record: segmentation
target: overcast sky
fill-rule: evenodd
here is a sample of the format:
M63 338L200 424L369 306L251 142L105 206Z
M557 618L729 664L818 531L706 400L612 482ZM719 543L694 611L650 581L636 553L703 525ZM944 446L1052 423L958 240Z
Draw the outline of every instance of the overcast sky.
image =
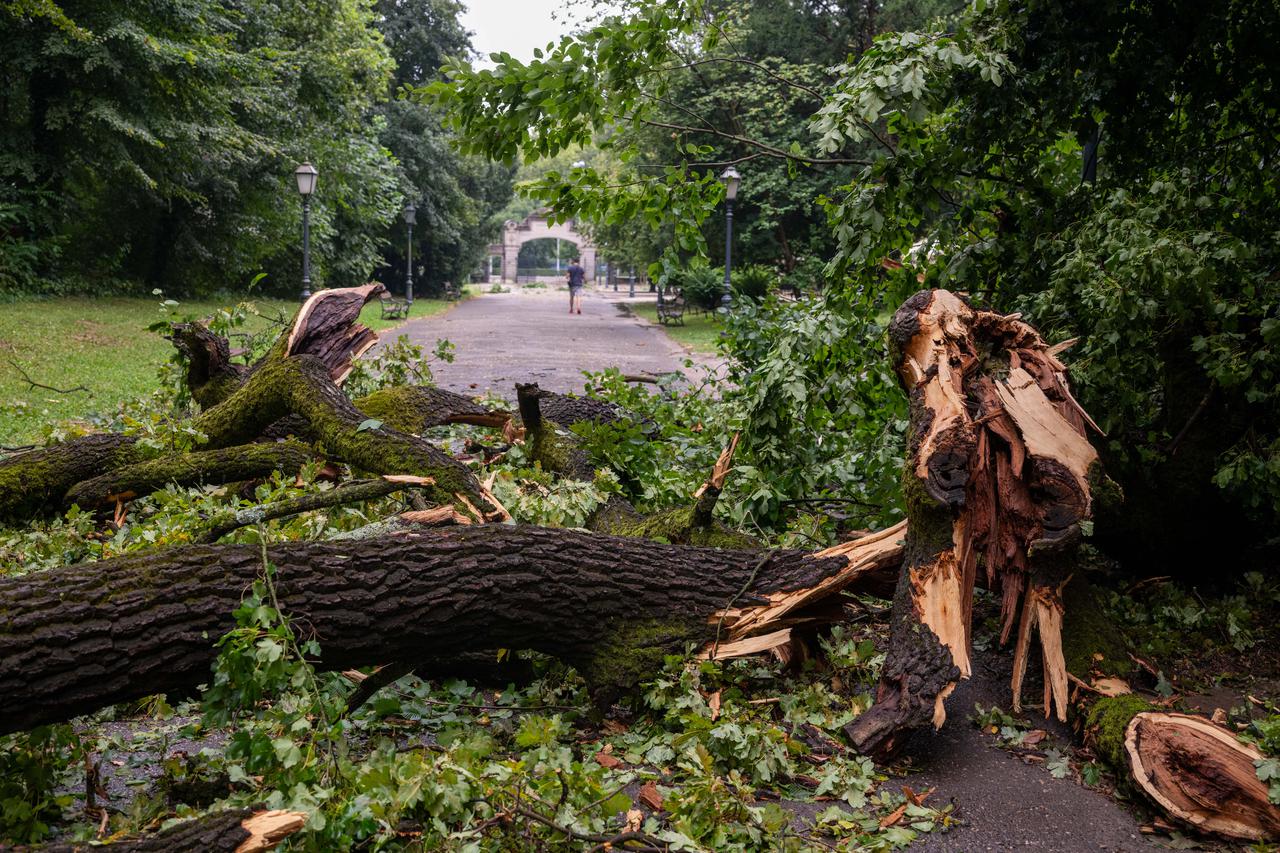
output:
M461 18L464 26L473 33L473 44L482 57L495 52L504 51L525 62L532 58L534 47L544 48L550 42L558 41L560 36L574 29L577 22L581 20L582 12L565 13L566 0L464 0L468 8Z

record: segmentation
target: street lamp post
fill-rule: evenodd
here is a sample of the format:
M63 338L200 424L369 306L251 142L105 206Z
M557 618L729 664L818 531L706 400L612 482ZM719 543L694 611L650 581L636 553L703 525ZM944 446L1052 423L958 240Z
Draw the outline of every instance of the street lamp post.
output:
M315 189L318 175L318 170L307 161L295 168L295 176L298 190L302 197L303 211L303 254L302 287L301 297L304 302L312 296L311 289L309 243L309 211L310 199Z
M403 220L407 226L406 276L405 285L405 301L410 307L413 303L412 256L413 227L416 222L416 206L410 201L405 207L402 213Z
M733 210L741 179L741 175L734 167L730 166L724 172L721 177L725 187L726 211L726 230L724 280L721 302L721 310L727 314L731 306L731 285L733 214Z

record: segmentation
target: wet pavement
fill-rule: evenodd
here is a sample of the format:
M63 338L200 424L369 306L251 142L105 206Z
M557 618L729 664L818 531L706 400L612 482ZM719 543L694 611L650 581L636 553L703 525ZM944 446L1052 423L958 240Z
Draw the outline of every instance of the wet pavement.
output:
M537 382L546 390L582 393L584 382L583 371L600 371L614 366L626 374L660 374L681 370L691 377L700 375L700 366L712 364L706 357L692 356L653 325L625 311L626 292L587 290L582 300L582 314L569 314L567 289L551 288L482 295L467 300L440 315L414 320L381 334L384 343L403 335L430 352L440 338L448 339L456 348L454 363L430 362L438 386L472 396L490 392L511 399L515 382ZM684 367L687 360L695 362L693 368ZM654 297L638 294L637 301Z

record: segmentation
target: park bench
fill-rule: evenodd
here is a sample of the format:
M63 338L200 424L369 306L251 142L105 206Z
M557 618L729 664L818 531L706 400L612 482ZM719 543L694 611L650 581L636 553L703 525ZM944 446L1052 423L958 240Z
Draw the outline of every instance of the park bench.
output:
M380 301L381 315L381 319L398 319L407 318L409 309L409 305L405 299L391 296L390 294L384 292L379 297Z
M451 301L459 299L461 295L461 289L457 284L447 281L444 284L444 292L446 299Z
M676 289L673 295L666 295L663 290L659 290L657 305L657 316L660 323L664 325L672 324L683 325L683 317L686 306L685 298L681 290Z

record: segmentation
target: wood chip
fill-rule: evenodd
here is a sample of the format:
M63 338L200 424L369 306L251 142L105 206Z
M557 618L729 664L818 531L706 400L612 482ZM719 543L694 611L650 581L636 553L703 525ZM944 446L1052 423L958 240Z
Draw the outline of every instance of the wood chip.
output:
M623 766L624 762L603 750L595 754L594 759L600 765L608 769L614 769Z
M650 780L643 785L638 794L638 798L642 804L652 811L657 812L663 809L664 801L662 796L658 790L654 781Z
M308 819L307 812L282 810L272 810L257 813L244 820L241 825L251 835L236 848L235 853L261 853L272 849L289 836L302 829Z
M400 475L383 475L383 479L389 482L406 484L411 485L433 485L436 481L428 476L423 476L399 474Z

